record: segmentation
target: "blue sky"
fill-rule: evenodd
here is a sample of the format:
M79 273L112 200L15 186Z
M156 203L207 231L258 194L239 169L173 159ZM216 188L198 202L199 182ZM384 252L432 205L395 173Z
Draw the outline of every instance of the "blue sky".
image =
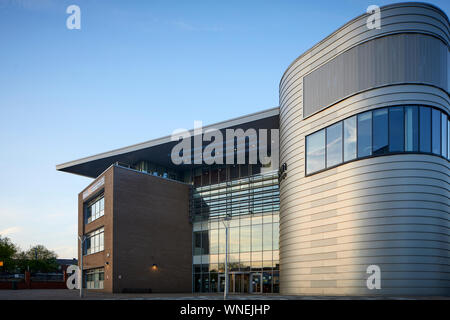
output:
M55 171L55 165L61 163L170 134L175 128L192 128L194 120L202 120L204 125L277 106L279 81L285 69L295 58L348 21L361 14L372 4L383 5L397 1L344 0L340 1L229 1L174 1L0 0L0 235L9 237L24 250L38 243L56 251L61 258L76 257L77 195L92 179ZM81 9L81 30L67 30L66 25L66 7L76 3ZM442 0L430 2L449 13L450 1Z

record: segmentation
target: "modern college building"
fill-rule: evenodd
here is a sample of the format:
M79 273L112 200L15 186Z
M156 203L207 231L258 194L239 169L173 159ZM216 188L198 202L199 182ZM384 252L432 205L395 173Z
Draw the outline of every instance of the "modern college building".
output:
M450 129L449 62L450 24L446 14L434 6L421 3L403 3L381 7L381 29L368 28L368 13L350 21L295 60L282 76L279 89L279 107L208 126L199 135L214 127L226 136L227 129L241 129L249 135L245 141L232 138L236 159L240 150L244 150L246 163L206 164L205 159L177 165L172 161L171 153L177 142L169 136L58 165L57 170L95 178L93 182L79 194L79 235L86 237L83 247L83 265L86 287L111 292L143 291L162 292L221 292L225 286L226 230L228 230L228 252L229 290L234 293L277 293L297 295L450 295ZM267 148L252 137L255 132L261 139L261 128L269 132L267 154L272 156L272 162L263 161L259 154L257 164L248 162L252 148ZM366 283L372 269L379 270L380 287L374 288ZM192 142L197 138L198 132L191 130ZM204 151L210 143L203 141L200 148Z

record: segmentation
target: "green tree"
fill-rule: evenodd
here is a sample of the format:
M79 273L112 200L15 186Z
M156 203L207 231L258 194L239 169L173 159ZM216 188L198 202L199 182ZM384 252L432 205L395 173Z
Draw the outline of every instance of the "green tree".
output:
M41 245L37 245L32 247L28 250L29 251L24 252L24 256L26 259L33 260L43 260L56 259L57 257L56 253L55 252L48 249L45 246Z
M28 250L18 255L21 270L28 270L32 272L56 272L58 269L58 265L56 260L57 256L55 252L48 249L42 245L37 245L32 247Z
M0 267L0 270L4 271L8 271L13 270L15 266L14 259L19 249L14 243L12 243L10 239L6 237L1 237L1 234L0 236L0 261L3 261L3 267Z
M37 245L33 247L26 251L21 252L16 255L16 263L17 269L21 272L27 271L34 272L54 272L58 271L58 264L56 260L57 256L56 253L48 249L42 245Z

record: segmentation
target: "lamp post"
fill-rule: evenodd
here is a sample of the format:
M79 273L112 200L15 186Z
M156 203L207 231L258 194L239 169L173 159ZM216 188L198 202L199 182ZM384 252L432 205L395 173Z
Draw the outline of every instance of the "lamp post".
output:
M228 287L229 283L228 276L228 254L229 230L230 216L227 214L222 222L224 222L223 223L225 227L225 277L224 296L224 300L226 300L228 296Z
M80 242L80 274L79 278L80 292L80 298L83 298L83 246L86 239L86 238L83 234L82 236L78 236L78 238Z

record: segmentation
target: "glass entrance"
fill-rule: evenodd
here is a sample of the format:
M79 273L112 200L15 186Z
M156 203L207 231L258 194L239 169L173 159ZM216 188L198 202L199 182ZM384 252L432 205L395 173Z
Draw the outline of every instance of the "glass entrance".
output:
M219 281L218 279L218 292L224 292L225 284L225 274L219 274L218 277Z
M260 273L252 273L250 278L251 284L251 293L262 293L262 274Z
M249 274L245 273L234 273L232 278L234 283L234 293L248 293L249 291ZM231 285L230 288L231 290Z
M238 294L243 293L263 293L262 286L262 273L229 273L228 277L229 279L229 293L234 293ZM218 277L219 281L218 282L218 292L224 292L225 282L225 274L219 274Z

